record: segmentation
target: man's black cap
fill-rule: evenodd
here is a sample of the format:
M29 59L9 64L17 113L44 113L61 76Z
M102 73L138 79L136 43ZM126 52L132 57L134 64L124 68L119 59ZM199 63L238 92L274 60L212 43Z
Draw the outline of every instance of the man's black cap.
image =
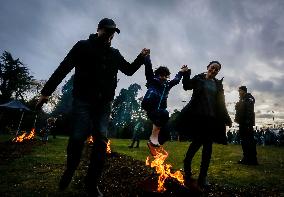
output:
M116 26L115 22L111 19L107 18L105 18L101 20L98 25L98 29L105 28L110 29L114 29L119 35L120 31Z
M243 91L247 92L247 87L245 86L241 86L240 85L239 90L243 90Z

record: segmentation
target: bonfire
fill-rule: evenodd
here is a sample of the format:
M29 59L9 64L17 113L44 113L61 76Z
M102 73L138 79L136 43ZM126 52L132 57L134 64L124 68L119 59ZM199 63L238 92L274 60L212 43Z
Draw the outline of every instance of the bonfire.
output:
M95 139L94 140L93 136L89 136L87 139L87 144L92 145L93 144ZM109 140L108 139L107 145L107 149L106 150L107 154L111 154L111 150L110 145L111 141Z
M146 159L146 165L152 167L150 168L154 168L157 174L159 175L158 180L158 185L157 190L158 192L162 192L166 191L166 187L164 185L167 178L171 178L175 179L182 185L184 185L184 179L182 174L179 170L173 173L171 171L172 166L169 164L164 164L165 161L168 156L168 153L165 151L161 152L160 152L155 156L153 161L150 161L150 157L148 156Z
M29 134L26 132L25 131L22 135L18 136L11 141L15 142L22 142L24 141L33 139L35 136L35 128L33 128L29 133Z

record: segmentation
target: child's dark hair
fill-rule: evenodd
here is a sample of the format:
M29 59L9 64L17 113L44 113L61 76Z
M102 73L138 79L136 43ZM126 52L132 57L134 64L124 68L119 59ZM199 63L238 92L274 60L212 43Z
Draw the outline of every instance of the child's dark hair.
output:
M154 72L154 75L157 76L169 76L171 74L168 68L164 66L162 66L158 67Z
M220 70L222 66L220 62L218 61L212 61L208 64L207 68L209 68L210 65L214 64L218 64L220 66Z

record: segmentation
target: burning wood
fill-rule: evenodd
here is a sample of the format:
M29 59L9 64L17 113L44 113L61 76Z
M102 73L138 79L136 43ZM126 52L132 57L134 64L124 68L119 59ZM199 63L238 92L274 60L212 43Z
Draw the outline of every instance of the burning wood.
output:
M25 132L23 134L19 136L18 136L11 141L15 142L23 142L25 140L29 140L34 138L35 136L35 128L33 128L29 134Z
M94 141L93 136L89 136L87 140L87 144L89 144L90 145L94 143Z
M25 135L26 137L26 132L23 133L23 134L17 137L12 140L14 142L23 142Z
M28 136L24 136L26 137L23 139L28 140L33 139L35 136L35 128L33 128Z
M174 172L176 173L171 173L171 167L173 167L169 164L164 164L164 162L168 156L168 152L164 151L159 153L155 156L154 155L154 160L150 162L150 158L149 155L146 159L146 165L150 165L151 168L155 168L156 171L158 175L159 173L158 182L157 192L162 192L166 191L166 187L164 185L167 178L171 178L175 179L182 185L184 185L184 179L182 173L179 171Z
M95 138L93 136L89 136L86 142L88 143L86 144L92 145L94 142ZM107 154L111 154L111 150L110 145L111 141L109 139L107 143L106 142L107 146L107 149L106 150Z
M107 151L106 149L107 154L111 154L110 142L112 141L108 140L107 147Z

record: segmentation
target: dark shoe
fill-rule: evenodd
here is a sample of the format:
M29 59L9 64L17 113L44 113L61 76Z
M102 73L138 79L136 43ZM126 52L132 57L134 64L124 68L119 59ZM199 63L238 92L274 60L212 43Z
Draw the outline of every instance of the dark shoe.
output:
M256 160L251 161L249 160L241 159L243 160L239 160L237 163L239 164L248 165L259 165L258 161Z
M128 148L133 148L133 146L128 146Z
M249 164L252 165L259 165L258 161L253 161Z
M134 148L139 148L139 146L135 146Z
M247 160L246 159L242 159L236 162L239 164L247 165Z
M185 178L184 186L190 190L192 192L196 194L201 194L203 191L199 186L197 182L197 180L196 180L191 177L187 178Z
M259 165L258 161L256 160L249 160L247 163L247 165Z
M91 188L88 190L87 191L87 196L94 197L103 197L103 195L101 191L99 190L98 186Z
M65 170L60 180L59 185L59 189L61 190L65 190L67 188L71 181L73 176L73 173L67 170Z
M199 187L205 189L211 186L211 185L208 181L207 176L205 177L199 177L198 179L198 183Z
M152 156L156 156L158 153L158 149L160 146L161 145L154 144L149 140L147 143L147 145Z

